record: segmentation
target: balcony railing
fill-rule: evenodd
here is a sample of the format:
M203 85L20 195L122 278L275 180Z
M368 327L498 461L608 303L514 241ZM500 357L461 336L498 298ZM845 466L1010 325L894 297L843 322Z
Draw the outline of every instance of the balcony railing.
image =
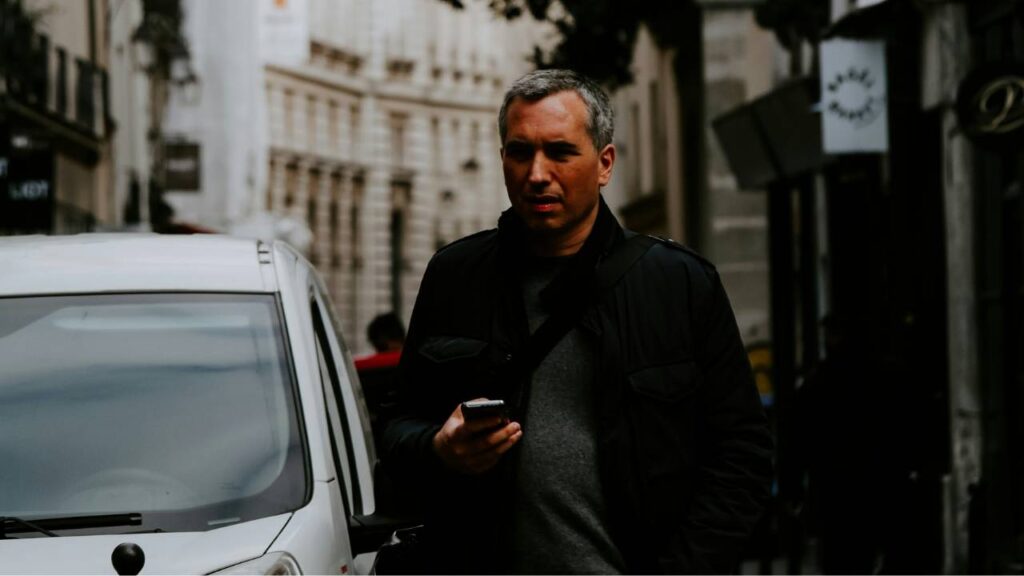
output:
M20 2L13 0L0 0L0 101L15 113L56 123L75 132L79 135L102 140L106 138L111 125L109 119L108 76L106 71L87 59L70 55L64 47L53 45L48 35L36 32L31 18L22 10Z

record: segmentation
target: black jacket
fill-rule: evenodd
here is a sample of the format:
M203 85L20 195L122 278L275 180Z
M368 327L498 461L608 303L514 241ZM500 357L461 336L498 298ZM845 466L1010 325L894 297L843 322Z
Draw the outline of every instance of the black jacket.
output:
M620 228L602 201L598 223L572 268L541 295L554 307L580 302L588 304L579 325L597 344L598 466L611 517L611 531L632 573L734 572L747 539L770 494L772 441L733 314L714 266L692 252L670 241L659 241L610 288L594 295L592 271L633 234ZM515 378L505 368L529 336L518 275L526 246L517 217L507 211L497 229L478 233L443 248L432 258L421 284L402 358L401 413L384 432L384 464L408 490L417 490L426 507L430 549L438 555L438 571L494 573L503 571L503 530L511 524L511 451L494 471L479 477L462 476L444 469L431 447L431 440L459 401L479 397L504 398L514 404L513 416L521 418L529 387L528 378Z

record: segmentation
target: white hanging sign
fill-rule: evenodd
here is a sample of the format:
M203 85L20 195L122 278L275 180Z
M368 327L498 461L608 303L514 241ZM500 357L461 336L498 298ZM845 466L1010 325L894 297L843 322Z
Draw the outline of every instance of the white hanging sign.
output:
M888 152L888 96L886 76L885 45L882 41L829 40L820 44L821 111L822 117L823 145L826 154Z
M310 37L309 0L260 0L260 52L265 62L291 66L301 65L309 59Z

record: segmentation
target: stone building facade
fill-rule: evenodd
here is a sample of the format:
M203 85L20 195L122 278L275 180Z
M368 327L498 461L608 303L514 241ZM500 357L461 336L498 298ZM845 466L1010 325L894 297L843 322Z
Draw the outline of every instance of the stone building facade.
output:
M408 321L425 266L436 249L460 237L492 226L507 203L501 175L496 117L505 86L528 68L525 57L537 34L535 24L499 21L482 5L470 2L462 12L434 0L311 0L309 6L309 59L300 65L267 64L264 69L267 123L266 192L256 203L268 212L308 223L311 239L306 252L325 278L354 351L369 351L364 329L375 314L393 310Z
M740 191L711 130L711 121L726 110L767 91L783 78L787 58L772 35L756 26L753 14L754 3L705 1L696 16L693 45L683 54L659 47L646 29L641 28L633 54L634 83L620 88L612 97L616 115L616 145L619 153L613 180L603 194L626 226L638 231L671 238L693 247L714 262L729 293L744 340L749 345L764 344L770 337L766 201L762 194ZM683 59L682 67L703 75L680 81L678 58Z

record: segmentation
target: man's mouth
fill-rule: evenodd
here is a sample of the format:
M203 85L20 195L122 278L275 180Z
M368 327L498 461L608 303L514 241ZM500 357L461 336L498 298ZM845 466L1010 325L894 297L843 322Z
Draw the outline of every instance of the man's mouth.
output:
M554 196L545 195L543 196L534 196L526 198L526 202L530 210L536 212L549 212L553 210L558 206L559 202L558 198Z

